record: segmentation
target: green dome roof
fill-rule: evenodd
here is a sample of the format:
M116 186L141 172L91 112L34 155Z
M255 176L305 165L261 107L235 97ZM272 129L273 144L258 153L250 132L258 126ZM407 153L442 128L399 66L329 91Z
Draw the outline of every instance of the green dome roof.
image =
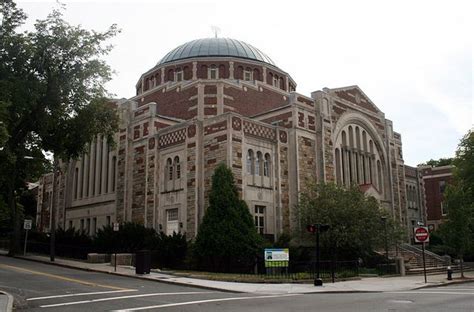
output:
M203 39L199 39L188 42L174 49L167 54L156 64L159 65L179 60L197 57L233 57L247 59L267 63L276 66L272 60L265 54L258 49L244 42L238 40L226 38L207 38Z

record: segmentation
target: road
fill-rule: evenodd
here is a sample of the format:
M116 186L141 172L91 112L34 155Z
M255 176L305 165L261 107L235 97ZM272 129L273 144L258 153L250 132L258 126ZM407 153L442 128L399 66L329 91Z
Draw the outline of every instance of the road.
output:
M77 270L0 256L0 288L15 296L17 310L50 312L54 311L173 311L257 311L261 312L296 311L393 311L474 311L474 283L470 283L403 292L357 293L336 294L274 295L231 293L118 276Z

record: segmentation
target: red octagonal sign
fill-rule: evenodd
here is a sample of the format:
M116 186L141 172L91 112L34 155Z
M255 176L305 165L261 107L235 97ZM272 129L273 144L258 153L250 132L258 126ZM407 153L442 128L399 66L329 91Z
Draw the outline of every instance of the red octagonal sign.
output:
M414 238L416 243L424 243L429 242L429 234L428 227L418 227L414 228Z

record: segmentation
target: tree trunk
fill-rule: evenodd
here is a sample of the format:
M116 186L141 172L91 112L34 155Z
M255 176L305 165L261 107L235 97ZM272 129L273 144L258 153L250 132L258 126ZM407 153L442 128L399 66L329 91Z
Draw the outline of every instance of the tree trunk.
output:
M463 257L461 254L460 259L460 264L461 278L465 278L464 273L464 269L463 262L464 264Z

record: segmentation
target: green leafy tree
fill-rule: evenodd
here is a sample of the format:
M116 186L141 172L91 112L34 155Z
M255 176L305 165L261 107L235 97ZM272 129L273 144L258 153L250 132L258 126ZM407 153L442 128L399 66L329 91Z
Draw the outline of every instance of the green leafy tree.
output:
M440 228L441 235L445 244L454 252L461 262L461 276L464 277L463 259L466 254L474 251L474 131L469 131L463 138L460 143L456 152L456 156L453 162L455 167L453 184L448 185L445 194L445 201L448 211L448 219Z
M302 244L314 244L314 237L306 231L306 225L319 223L329 225L329 230L320 236L322 248L329 250L332 255L338 257L365 258L371 256L375 249L383 248L386 238L390 246L400 241L403 233L397 224L380 205L375 198L365 196L356 185L346 189L333 183L322 184L314 183L307 183L306 190L301 193L298 209L298 215L300 226L299 233L295 233L299 238Z
M194 255L200 268L212 271L222 271L227 272L253 268L252 267L263 240L257 232L251 215L245 202L240 198L235 185L232 171L223 164L220 164L215 170L212 179L212 186L209 196L209 204L198 232L194 246Z
M14 254L18 249L20 224L17 206L17 196L25 189L25 181L36 179L46 163L43 152L51 152L55 159L55 170L57 170L59 158L67 160L79 156L84 150L86 145L98 134L105 134L111 143L117 127L117 116L115 110L106 101L107 93L103 85L111 78L111 69L102 58L111 51L111 46L104 46L104 42L116 34L118 29L114 25L104 32L89 31L77 26L71 26L62 17L62 9L54 10L46 19L37 21L33 31L19 32L18 28L26 21L26 14L11 0L3 0L0 4L0 14L3 18L0 28L0 177L0 189L11 212L14 231L10 253Z
M453 158L441 158L437 160L432 159L424 163L420 164L421 165L426 165L434 167L439 167L453 164Z

